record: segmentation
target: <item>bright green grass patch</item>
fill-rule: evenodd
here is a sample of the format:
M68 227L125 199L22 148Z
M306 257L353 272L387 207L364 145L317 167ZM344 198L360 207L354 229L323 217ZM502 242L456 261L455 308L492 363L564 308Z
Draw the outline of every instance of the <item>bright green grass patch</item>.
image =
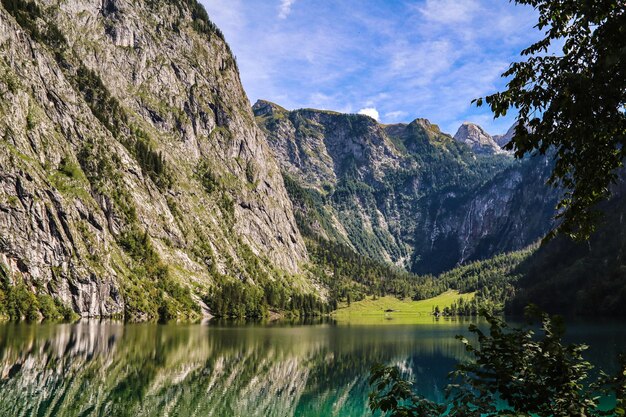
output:
M391 296L380 297L374 300L371 296L348 306L344 303L331 314L337 321L358 324L391 323L396 324L429 323L435 321L447 322L447 319L433 317L432 312L436 305L442 310L462 298L467 302L474 298L475 293L458 294L458 291L450 290L432 298L416 301L409 299L401 300Z

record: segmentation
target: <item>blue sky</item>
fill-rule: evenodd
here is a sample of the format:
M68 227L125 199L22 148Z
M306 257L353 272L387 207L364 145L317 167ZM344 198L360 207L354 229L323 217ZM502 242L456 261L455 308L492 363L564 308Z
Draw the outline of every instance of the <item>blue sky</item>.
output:
M221 28L237 59L244 87L252 103L261 98L275 102L289 109L308 107L355 113L365 109L384 123L409 122L418 117L424 117L437 124L446 132L453 134L463 121L475 121L493 134L502 133L513 123L513 117L494 120L487 107L477 108L469 103L472 99L497 91L506 83L500 76L510 63L519 58L519 52L542 35L533 27L536 22L535 10L526 6L518 6L504 0L201 0L213 21Z

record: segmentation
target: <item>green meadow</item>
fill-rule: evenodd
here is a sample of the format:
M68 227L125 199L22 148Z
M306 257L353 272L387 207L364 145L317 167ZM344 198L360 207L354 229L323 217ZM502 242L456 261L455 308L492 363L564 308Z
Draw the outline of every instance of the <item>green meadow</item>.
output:
M402 324L411 324L453 321L457 318L435 317L431 314L436 305L442 310L445 306L450 306L461 297L467 302L474 298L474 292L461 294L457 291L449 290L433 298L416 301L409 298L405 299L400 299L390 296L373 298L367 297L361 301L353 302L349 305L343 303L331 314L338 322L348 322L352 324L375 324L379 323Z

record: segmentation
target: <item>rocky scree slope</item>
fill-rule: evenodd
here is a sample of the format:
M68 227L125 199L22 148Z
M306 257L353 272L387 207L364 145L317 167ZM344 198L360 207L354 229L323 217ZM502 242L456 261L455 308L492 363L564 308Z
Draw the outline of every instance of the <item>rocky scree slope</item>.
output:
M54 314L54 306L66 305L83 316L123 316L136 319L167 318L198 315L203 300L210 305L217 286L252 286L260 305L268 287L285 299L290 292L313 293L318 289L300 274L300 264L307 260L307 252L295 222L280 171L267 146L264 134L256 125L239 78L236 63L219 30L208 19L205 10L193 0L168 1L86 0L56 1L3 0L0 9L0 273L0 316Z
M395 264L421 274L442 272L466 261L488 258L496 254L525 247L540 238L553 226L552 219L558 193L544 185L552 167L548 159L539 157L517 162L503 151L477 152L470 145L441 132L437 126L424 119L417 119L409 124L380 125L370 117L309 109L290 111L268 101L258 101L253 107L257 122L268 134L269 143L281 164L301 231L306 234L344 243L363 255Z

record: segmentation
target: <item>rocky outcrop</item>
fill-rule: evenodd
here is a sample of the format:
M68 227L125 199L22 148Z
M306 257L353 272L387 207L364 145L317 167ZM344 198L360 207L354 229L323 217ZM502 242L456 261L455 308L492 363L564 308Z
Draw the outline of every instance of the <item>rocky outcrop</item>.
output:
M459 142L467 144L472 150L478 154L495 154L504 153L500 145L481 127L473 123L468 122L464 122L459 128L454 136L454 139Z
M362 115L344 115L336 112L307 109L289 112L274 103L258 100L252 108L262 127L265 120L270 124L265 126L269 133L270 144L282 166L288 172L306 178L307 183L321 189L325 184L335 186L338 180L348 174L369 182L380 181L386 176L384 170L390 167L397 167L401 163L402 157L384 133L382 127L372 118Z
M254 270L281 271L288 277L297 275L307 256L277 164L268 147L264 133L256 126L232 55L219 30L213 26L197 2L109 1L73 0L69 1L6 2L8 9L0 6L0 142L0 257L9 280L25 282L33 291L47 293L70 305L83 316L123 314L131 298L155 298L148 285L152 280L146 252L166 268L171 279L201 295L209 291L218 275L254 283L259 279L248 265L255 262ZM304 291L313 287L301 279L296 285Z

